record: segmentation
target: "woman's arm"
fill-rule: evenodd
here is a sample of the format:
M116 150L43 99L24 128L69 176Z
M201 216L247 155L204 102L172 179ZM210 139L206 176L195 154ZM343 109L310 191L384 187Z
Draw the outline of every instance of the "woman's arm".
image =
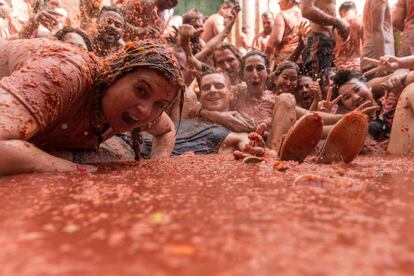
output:
M167 114L163 112L157 123L152 127L147 132L153 135L152 146L151 158L156 159L161 158L165 158L170 157L175 144L175 139L176 133L174 124Z
M71 162L52 156L41 150L26 141L36 134L39 130L39 125L28 110L19 102L15 100L13 96L4 91L0 91L0 102L5 103L0 106L0 133L0 175L7 175L24 173L43 172L64 172L75 171L79 169L77 165ZM85 170L89 169L93 170L92 166L88 169L85 165Z

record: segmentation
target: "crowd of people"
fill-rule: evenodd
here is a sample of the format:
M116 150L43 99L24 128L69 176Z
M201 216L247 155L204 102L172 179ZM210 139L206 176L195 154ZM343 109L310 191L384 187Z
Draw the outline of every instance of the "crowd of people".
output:
M414 38L413 0L401 0L392 8L386 0L367 0L361 18L353 1L345 1L336 11L336 0L279 0L280 12L268 11L261 15L263 30L256 35L250 46L243 32L238 35L237 43L231 43L229 37L240 11L237 0L224 0L217 13L207 17L194 8L181 15L171 15L179 0L135 0L111 1L112 5L101 7L100 0L80 0L80 22L71 22L66 11L54 0L26 1L30 8L29 21L22 22L15 18L7 1L0 1L0 175L39 172L95 171L94 163L145 158L166 158L172 155L226 153L250 163L261 162L265 157L302 162L311 154L318 163L351 162L360 154L385 148L390 154L409 155L414 153L414 83L414 54L410 45Z

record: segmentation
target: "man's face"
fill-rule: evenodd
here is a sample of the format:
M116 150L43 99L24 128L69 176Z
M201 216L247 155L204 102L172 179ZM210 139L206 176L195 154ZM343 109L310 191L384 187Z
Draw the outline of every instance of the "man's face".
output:
M273 22L274 22L272 17L264 16L263 15L262 20L264 31L265 34L270 34L272 32Z
M204 108L210 111L215 111L224 112L229 110L232 98L232 94L230 90L230 85L226 79L224 75L218 73L216 74L210 74L204 77L201 82L200 101L203 107Z
M313 100L313 95L311 90L310 87L313 82L312 78L305 76L303 76L299 78L298 82L296 98L297 101L303 108L308 109L311 107Z
M240 67L240 63L236 56L234 55L232 51L228 49L223 49L225 50L218 50L214 52L216 62L216 66L228 75L230 79L232 84L238 83L237 82L238 78L238 74Z
M340 12L340 15L341 19L348 20L357 18L357 10L353 9L350 9L350 10L342 12Z
M235 5L229 4L222 4L220 10L220 14L223 16L230 16L233 8L235 7Z
M118 41L123 36L124 32L124 19L119 13L111 11L105 11L100 17L98 23L98 31L100 35L104 38L105 42L111 43L112 44Z

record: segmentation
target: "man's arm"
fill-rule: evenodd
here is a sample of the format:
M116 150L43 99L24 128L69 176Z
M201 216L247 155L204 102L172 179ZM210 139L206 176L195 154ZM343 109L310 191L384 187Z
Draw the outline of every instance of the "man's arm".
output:
M225 19L223 27L220 32L207 42L206 44L200 52L195 55L195 58L201 61L205 61L210 55L212 55L214 51L217 46L218 45L225 40L230 33L237 18L238 12L235 8L232 10L232 14Z
M392 10L392 23L394 27L400 31L403 31L404 29L404 23L406 16L406 0L399 0Z
M253 128L249 126L247 122L244 122L235 117L237 112L233 111L225 112L210 111L203 109L200 112L200 116L204 119L221 125L235 132L251 132Z
M371 15L373 19L374 22L372 22L373 37L378 51L377 52L380 56L384 56L385 52L384 23L387 4L385 0L378 0L373 3L371 3Z

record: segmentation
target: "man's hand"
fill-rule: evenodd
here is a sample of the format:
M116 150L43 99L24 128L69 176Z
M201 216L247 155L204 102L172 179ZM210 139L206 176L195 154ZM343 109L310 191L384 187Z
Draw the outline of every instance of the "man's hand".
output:
M257 126L257 127L255 132L251 132L248 136L249 140L249 144L247 144L243 150L244 151L237 151L233 152L233 157L237 160L255 157L260 157L253 160L260 162L261 160L262 162L261 156L262 158L265 154L265 146L264 135L267 128L267 127L266 123L262 123Z
M231 14L225 16L224 19L224 23L225 29L229 32L230 32L237 18L239 10L236 7L232 9Z
M364 77L367 77L376 74L383 74L389 72L393 72L400 68L401 66L401 61L398 57L392 56L385 56L378 59L380 60L364 57L362 61L375 66L374 68L364 73Z
M184 25L179 26L178 31L180 35L181 35L183 39L192 38L198 37L204 30L203 28L195 29L192 25L186 24L182 24Z
M57 18L61 17L61 15L51 10L43 10L36 14L34 20L39 23L46 27L46 28L50 30L52 29L59 24L59 22Z

